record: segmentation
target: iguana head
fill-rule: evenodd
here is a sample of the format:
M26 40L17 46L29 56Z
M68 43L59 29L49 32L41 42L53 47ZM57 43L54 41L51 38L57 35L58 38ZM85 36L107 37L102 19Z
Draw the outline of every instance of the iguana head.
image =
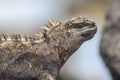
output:
M66 28L64 29L64 33L65 37L64 35L65 41L68 45L72 44L71 47L76 47L78 50L78 48L81 44L82 43L87 40L92 38L95 34L97 30L97 28L95 22L93 22L93 21L86 18L87 17L78 16L73 18L72 18L65 21L63 28Z
M93 22L93 21L86 18L84 17L79 16L72 18L62 22L58 22L51 20L49 20L52 27L51 27L48 29L46 29L46 35L44 35L44 41L51 46L56 47L59 49L59 53L64 54L63 58L64 57L65 58L66 56L66 59L65 60L80 47L81 44L85 41L92 38L95 34L97 30L97 28L95 22ZM69 52L69 56L68 54Z
M82 43L87 40L92 38L95 34L97 30L97 28L95 22L93 22L93 21L81 16L77 16L77 17L72 18L62 22L56 22L52 20L51 21L49 20L52 26L48 32L46 31L45 41L49 44L50 43L51 45L60 47L60 46L67 50L69 48L74 48L78 49L81 44Z

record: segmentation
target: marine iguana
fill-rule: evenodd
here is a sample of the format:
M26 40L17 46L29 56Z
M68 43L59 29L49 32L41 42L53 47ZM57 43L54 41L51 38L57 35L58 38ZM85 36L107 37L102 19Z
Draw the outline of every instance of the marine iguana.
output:
M2 80L57 80L58 73L60 69L66 61L80 46L83 42L92 38L95 34L97 30L97 28L95 22L86 18L87 17L79 16L78 16L70 19L68 19L62 22L54 21L56 20L49 19L49 25L44 26L46 27L42 27L43 29L42 31L37 34L36 33L34 37L29 37L22 35L7 35L3 34L0 38L0 75Z

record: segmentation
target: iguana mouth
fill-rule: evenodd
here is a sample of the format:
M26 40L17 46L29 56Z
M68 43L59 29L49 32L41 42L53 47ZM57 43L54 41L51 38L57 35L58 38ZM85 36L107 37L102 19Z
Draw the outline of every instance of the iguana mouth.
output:
M94 28L90 28L83 30L81 36L82 36L86 37L91 35L92 37L97 31L97 27L92 27Z

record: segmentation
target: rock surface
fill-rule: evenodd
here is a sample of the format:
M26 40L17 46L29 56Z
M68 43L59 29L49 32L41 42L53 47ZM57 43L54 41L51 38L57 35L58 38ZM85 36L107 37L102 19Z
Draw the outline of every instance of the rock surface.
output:
M120 80L120 0L116 0L110 7L107 13L106 18L106 23L105 27L103 31L101 43L100 47L100 51L103 58L107 66L108 66L113 77L113 80Z

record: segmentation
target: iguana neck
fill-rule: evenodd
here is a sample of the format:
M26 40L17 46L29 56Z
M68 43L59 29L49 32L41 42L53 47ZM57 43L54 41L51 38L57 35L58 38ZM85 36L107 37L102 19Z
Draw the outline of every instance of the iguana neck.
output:
M49 42L44 42L48 45L46 46L49 46L49 50L50 48L53 52L51 52L57 55L54 55L60 59L58 59L58 63L60 66L61 68L64 64L73 53L80 47L79 44L78 44L78 47L74 47L75 46L77 46L77 45L71 44L67 43L69 44L65 43L64 39L62 42L62 38L60 42L59 41L58 39L57 41L57 37L55 41L50 41L53 39L48 38L45 40ZM57 43L55 42L59 42L59 44ZM72 47L70 46L74 46L73 47ZM50 52L51 51L49 51L49 52Z

